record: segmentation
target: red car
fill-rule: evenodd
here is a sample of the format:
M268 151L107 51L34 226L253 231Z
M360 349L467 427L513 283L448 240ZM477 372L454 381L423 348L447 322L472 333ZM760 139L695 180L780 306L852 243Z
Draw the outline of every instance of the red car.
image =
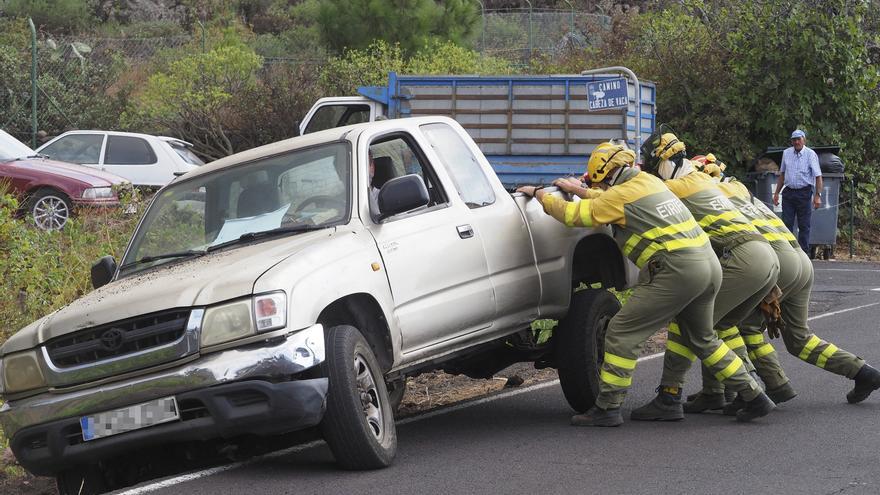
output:
M110 206L120 205L114 185L126 183L126 180L118 176L79 165L51 160L46 157L38 155L31 149L4 131L0 129L0 182L6 182L10 184L12 192L24 200L22 204L22 211L33 218L36 226L44 230L54 230L63 228L74 211L79 207Z

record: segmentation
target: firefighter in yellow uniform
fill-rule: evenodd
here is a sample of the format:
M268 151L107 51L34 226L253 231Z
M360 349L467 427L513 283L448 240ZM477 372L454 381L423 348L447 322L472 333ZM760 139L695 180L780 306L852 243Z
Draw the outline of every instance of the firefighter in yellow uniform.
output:
M594 406L584 413L572 416L572 424L582 426L617 426L623 423L620 407L630 386L641 346L656 330L674 319L693 344L693 351L729 386L747 400L746 407L737 413L737 421L748 421L767 414L775 407L746 369L741 359L719 340L712 330L713 303L721 281L721 269L706 235L683 204L657 178L632 167L635 153L622 145L603 143L594 150L588 164L588 178L592 185L604 190L601 194L591 193L579 201L567 201L534 187L521 187L518 191L538 198L546 212L569 227L588 227L605 224L614 226L616 240L627 257L640 268L639 280L626 304L610 321L606 333L603 360L600 373L600 391ZM565 190L564 181L559 181L559 186Z
M818 337L810 331L807 323L809 299L813 281L813 265L799 246L795 237L778 217L759 199L753 196L743 184L734 180L720 182L719 188L733 201L740 206L740 211L749 215L753 223L774 248L780 263L780 275L778 283L782 293L780 303L784 326L770 332L781 334L787 351L801 360L825 370L854 380L854 388L845 395L849 403L861 402L880 386L880 372L856 356ZM751 314L739 327L749 351L749 355L767 389L768 395L777 403L792 399L797 395L780 365L777 354L773 346L764 339L762 315L758 312ZM721 169L708 164L706 171L711 175L721 178ZM724 409L726 414L733 414L742 402L737 402Z
M778 262L770 246L751 224L716 187L716 183L711 177L696 170L691 162L684 157L685 145L671 133L663 133L651 139L656 173L664 183L686 206L709 237L722 267L722 282L714 303L713 326L727 346L741 357L748 371L754 372L754 368L748 360L746 346L736 326L751 313L774 287L778 276ZM670 325L662 375L657 395L652 401L633 411L632 418L639 420L678 420L684 417L681 393L687 371L697 357L687 335L680 331L680 323ZM721 404L711 404L712 408L724 407L723 388L719 386L711 393L720 393ZM713 370L719 383L724 377Z

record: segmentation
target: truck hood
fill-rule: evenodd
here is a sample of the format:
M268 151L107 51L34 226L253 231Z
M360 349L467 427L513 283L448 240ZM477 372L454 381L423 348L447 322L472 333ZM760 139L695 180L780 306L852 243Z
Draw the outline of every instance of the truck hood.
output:
M33 348L51 339L80 330L145 314L177 308L208 305L252 294L255 281L268 270L281 261L295 255L306 247L332 235L334 228L255 243L212 253L193 259L158 267L111 282L24 328L10 338L0 349L0 355Z
M94 187L105 187L128 182L127 180L111 173L81 165L49 159L39 158L29 158L22 160L24 163L44 172L62 176L72 178L91 185Z

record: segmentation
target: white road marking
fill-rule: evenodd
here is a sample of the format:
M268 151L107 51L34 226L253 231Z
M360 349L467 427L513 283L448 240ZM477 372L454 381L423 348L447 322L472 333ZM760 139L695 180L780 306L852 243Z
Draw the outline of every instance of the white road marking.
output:
M880 269L850 269L828 268L814 268L815 271L827 271L850 272L880 272Z
M244 461L216 467L194 472L163 480L139 487L117 492L116 495L141 495L161 489L239 468L262 460L274 458L320 446L325 443L322 439L304 444L255 457ZM419 415L405 418L397 422L398 425L403 425L465 409L479 405L555 386L559 383L558 379L504 392L444 408L438 409ZM809 317L808 321L819 319L865 308L880 305L880 301L859 306L821 314ZM665 354L662 352L638 358L639 362L651 360L661 357ZM871 290L880 291L880 288ZM845 270L849 271L860 271L858 270Z
M122 491L112 492L116 495L141 495L179 484L228 471L249 465L262 460L275 458L310 449L324 444L324 440L318 440L258 456L247 460L194 472L155 482L142 486ZM478 405L499 400L550 387L559 384L559 379L539 383L452 406L431 411L424 414L408 417L396 422L397 425L403 425L468 408ZM665 355L662 352L638 358L638 362L652 360Z
M880 305L880 302L872 303L850 308L845 309L837 311L830 312L807 318L809 322L810 321L840 314L869 307Z

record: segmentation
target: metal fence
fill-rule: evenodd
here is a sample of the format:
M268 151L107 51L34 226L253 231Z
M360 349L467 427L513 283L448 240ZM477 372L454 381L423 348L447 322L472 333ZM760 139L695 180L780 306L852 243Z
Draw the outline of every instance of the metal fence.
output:
M38 142L37 128L61 129L82 127L82 116L88 114L88 95L111 95L123 90L126 84L167 63L183 49L195 52L206 50L206 33L201 23L193 35L152 38L98 38L86 36L55 36L44 33L38 34L31 23L31 44L17 48L15 60L0 57L0 69L6 77L0 78L0 127L36 146ZM474 48L482 54L503 58L522 68L535 56L552 55L569 47L583 47L596 45L600 32L610 29L610 17L569 10L529 9L481 10L481 16L473 41ZM322 65L326 60L292 57L267 57L263 60L267 68L280 64Z
M475 48L483 54L500 57L516 62L527 63L534 55L553 55L566 48L594 46L598 43L600 33L611 29L611 17L570 10L524 8L502 11L482 10L478 36L475 42Z

